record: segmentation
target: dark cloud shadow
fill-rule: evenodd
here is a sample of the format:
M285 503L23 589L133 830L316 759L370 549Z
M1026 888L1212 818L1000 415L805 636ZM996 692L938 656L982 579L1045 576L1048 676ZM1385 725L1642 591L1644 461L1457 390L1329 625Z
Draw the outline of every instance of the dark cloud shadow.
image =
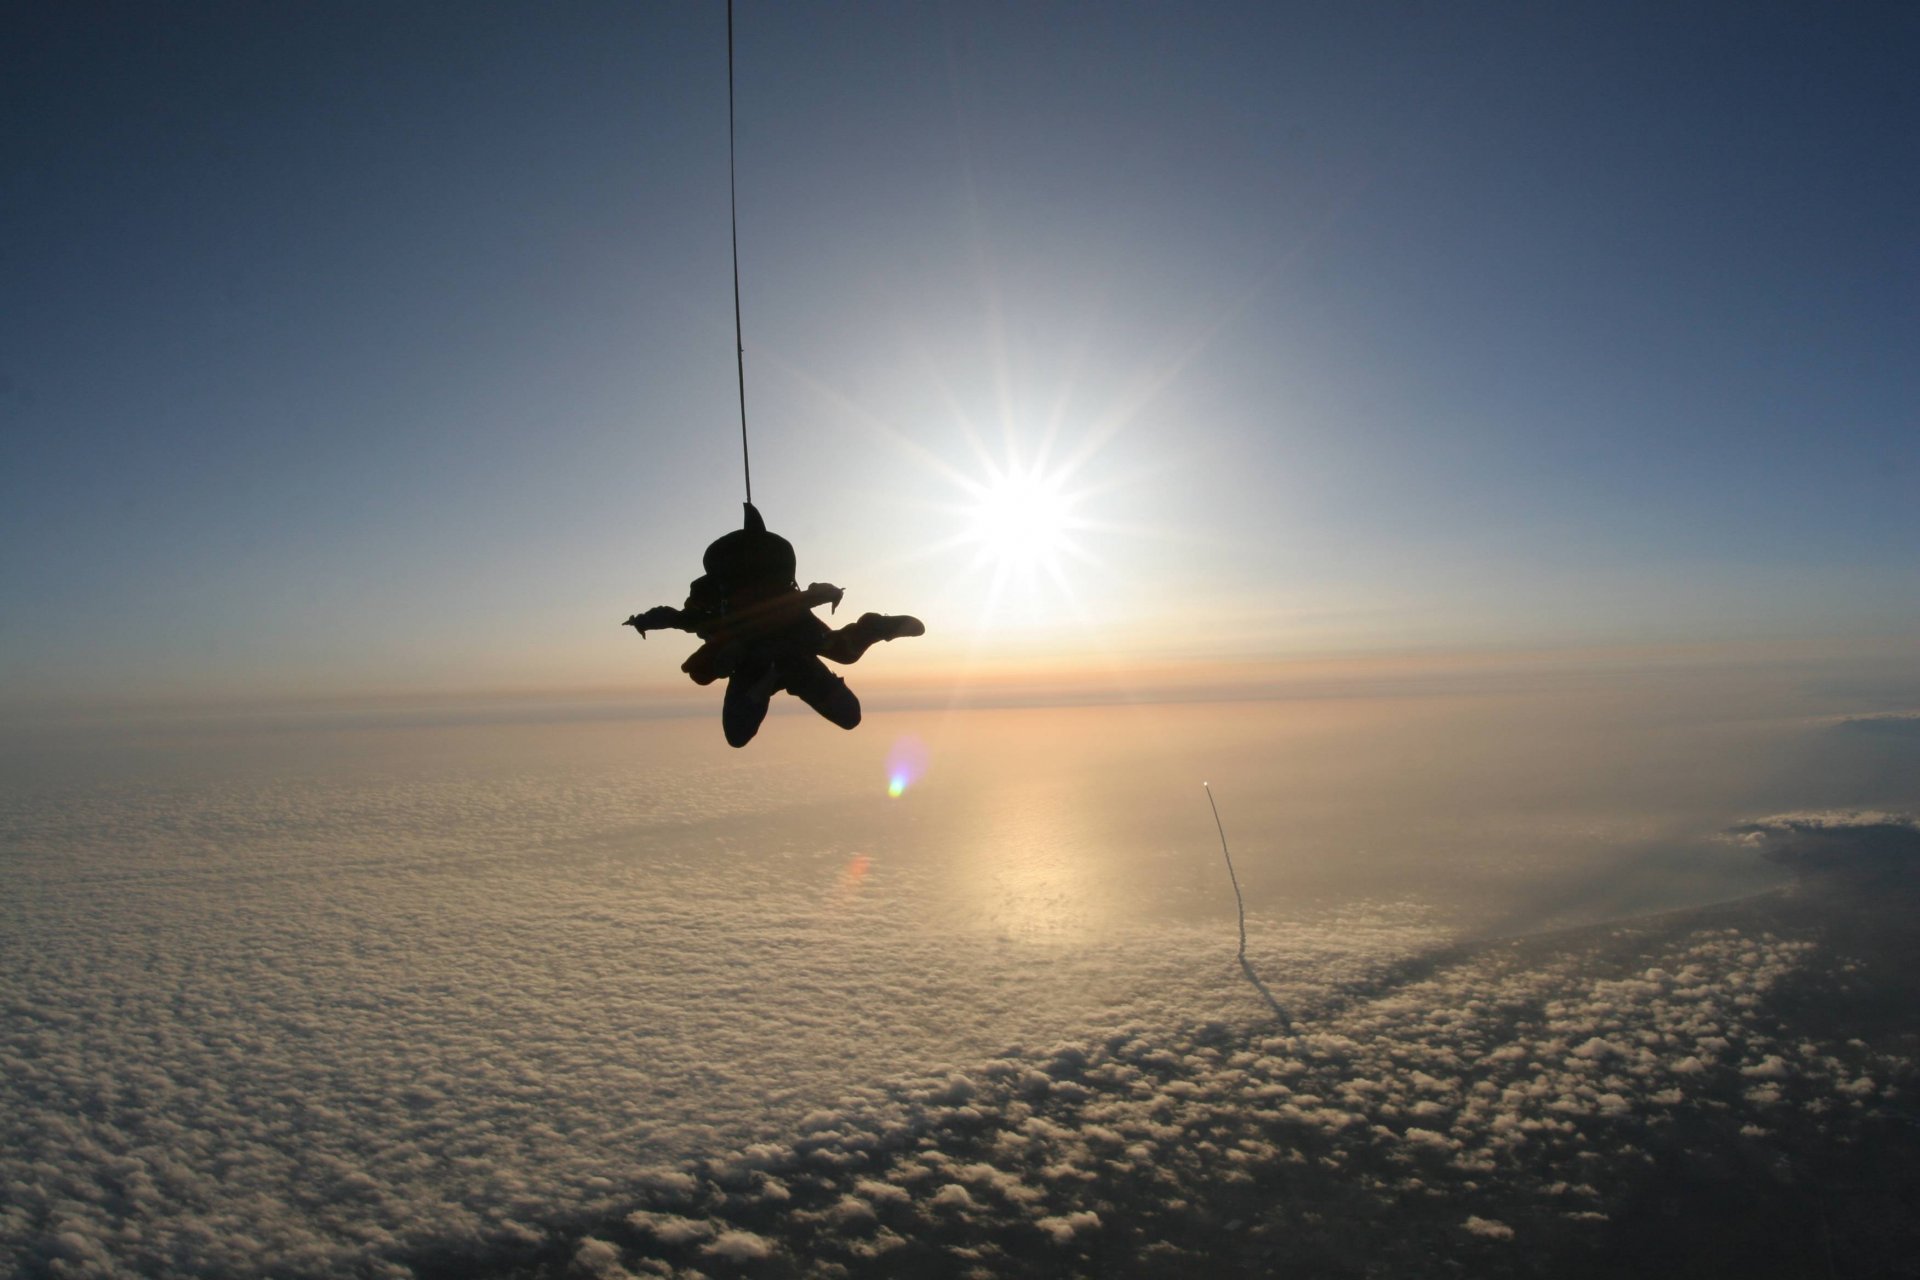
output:
M675 1274L750 1277L1116 1277L1549 1275L1584 1280L1632 1274L1786 1277L1907 1274L1916 1230L1904 1203L1920 1164L1907 1101L1912 1059L1880 1055L1857 1035L1900 1048L1896 1010L1865 1026L1841 989L1862 980L1852 954L1814 941L1831 933L1823 905L1773 894L1762 899L1503 942L1436 948L1356 979L1289 1033L1212 1023L1169 1034L1115 1033L1102 1042L1009 1053L960 1075L903 1085L879 1112L818 1113L792 1138L714 1157L635 1188L631 1211L546 1221L517 1240L419 1252L402 1259L420 1277ZM1433 989L1368 1010L1368 1002L1432 977Z
M1242 950L1239 958L1239 964L1245 976L1258 992L1267 1004L1284 1030L1291 1032L1293 1028L1293 1021L1287 1010L1279 1001L1258 974Z

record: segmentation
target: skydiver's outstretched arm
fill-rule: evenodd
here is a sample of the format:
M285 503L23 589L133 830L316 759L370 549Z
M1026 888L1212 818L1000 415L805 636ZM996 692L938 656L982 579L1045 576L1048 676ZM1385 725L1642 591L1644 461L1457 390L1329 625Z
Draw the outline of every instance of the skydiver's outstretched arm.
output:
M631 616L621 625L633 626L644 639L648 630L663 629L677 629L691 631L695 629L695 624L685 611L672 606L661 605Z

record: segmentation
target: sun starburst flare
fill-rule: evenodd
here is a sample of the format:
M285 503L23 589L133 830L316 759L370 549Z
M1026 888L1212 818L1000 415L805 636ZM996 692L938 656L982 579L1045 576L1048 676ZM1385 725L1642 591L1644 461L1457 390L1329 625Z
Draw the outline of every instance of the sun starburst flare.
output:
M982 562L1016 572L1027 572L1056 563L1072 546L1074 498L1064 490L1064 477L1035 471L1012 470L995 474L986 483L976 485L965 538L978 550Z

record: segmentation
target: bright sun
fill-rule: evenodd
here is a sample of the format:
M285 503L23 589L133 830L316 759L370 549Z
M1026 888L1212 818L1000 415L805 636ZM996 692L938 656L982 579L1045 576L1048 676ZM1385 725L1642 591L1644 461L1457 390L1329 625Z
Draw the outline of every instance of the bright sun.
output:
M979 549L981 559L1000 570L1024 573L1056 564L1060 555L1070 549L1072 499L1062 488L1061 477L1012 471L998 475L977 490L965 538Z

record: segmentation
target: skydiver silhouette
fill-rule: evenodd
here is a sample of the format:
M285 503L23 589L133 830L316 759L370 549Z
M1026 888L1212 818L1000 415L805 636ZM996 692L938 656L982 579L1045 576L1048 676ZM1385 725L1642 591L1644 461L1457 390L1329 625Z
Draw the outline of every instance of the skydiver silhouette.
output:
M867 613L846 627L831 628L811 611L823 603L836 612L844 589L827 583L812 583L803 591L797 587L795 550L787 540L768 531L758 510L747 502L744 527L715 540L703 553L704 574L691 583L686 603L678 608L661 604L625 620L644 638L648 630L668 628L693 632L704 642L681 667L700 686L727 678L722 711L723 730L730 746L743 747L755 736L768 711L772 695L784 688L835 725L851 730L861 721L860 701L842 679L826 668L821 657L844 665L856 662L873 643L924 634L924 624L910 616Z

